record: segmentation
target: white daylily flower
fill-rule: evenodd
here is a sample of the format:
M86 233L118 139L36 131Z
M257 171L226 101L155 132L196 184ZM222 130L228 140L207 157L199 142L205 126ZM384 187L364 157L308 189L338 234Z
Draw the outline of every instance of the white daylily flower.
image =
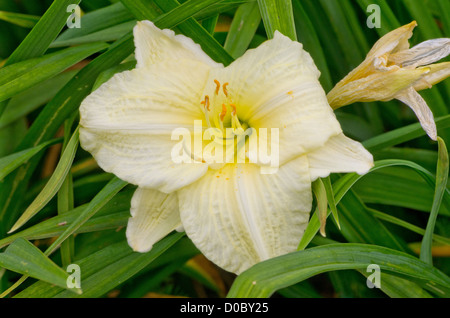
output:
M160 30L148 21L141 21L134 29L137 69L117 74L86 98L81 105L80 140L82 147L91 153L103 169L138 187L132 199L131 214L126 233L129 244L135 251L146 252L156 242L174 230L185 230L188 236L204 255L227 271L239 273L260 261L290 252L295 251L307 224L312 203L311 182L334 172L350 172L365 173L373 166L373 158L360 144L344 136L318 80L319 73L309 54L302 49L302 45L276 32L274 38L249 51L227 67L213 61L191 39L168 30ZM261 174L260 163L250 163L250 152L245 163L227 163L219 165L201 160L201 153L192 153L198 160L191 163L184 162L176 163L171 159L171 151L178 141L170 139L173 130L180 127L192 130L195 121L200 121L204 127L214 127L222 131L228 127L272 128L279 130L279 168L275 174Z
M450 54L450 38L444 38L429 40L410 48L408 40L412 36L413 30L417 25L416 20L388 33L377 41L367 55L364 61L339 82L327 95L330 106L334 109L356 102L387 101L394 99L398 99L407 105L413 110L422 126L432 140L436 140L437 136L436 128L432 112L417 91L428 88L450 76L450 62L444 62L436 64L431 64L445 57Z

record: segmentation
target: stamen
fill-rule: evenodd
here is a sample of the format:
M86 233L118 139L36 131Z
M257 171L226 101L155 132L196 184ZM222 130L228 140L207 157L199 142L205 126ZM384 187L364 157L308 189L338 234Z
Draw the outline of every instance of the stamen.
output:
M226 97L228 97L228 93L227 88L226 88L229 83L227 82L223 84L223 91Z
M216 85L216 87L215 94L218 95L220 88L220 82L218 80L214 79L214 81Z
M243 129L241 124L237 116L236 115L235 113L232 117L232 128L235 129L239 128Z
M230 105L232 108L232 112L231 112L233 116L236 115L236 105L234 103L230 103Z
M222 104L222 111L219 116L222 123L224 119L224 116L225 118L227 112L227 108L226 108L225 104Z
M205 110L205 119L208 127L212 127L210 121L208 113L207 114Z
M205 108L206 107L207 110L210 111L210 109L209 96L207 95L205 95L205 100L201 102L202 106L203 104Z
M242 127L238 118L236 114L237 113L236 106L234 103L230 103L230 105L232 109L231 113L232 117L231 116L232 127L233 129L242 128Z

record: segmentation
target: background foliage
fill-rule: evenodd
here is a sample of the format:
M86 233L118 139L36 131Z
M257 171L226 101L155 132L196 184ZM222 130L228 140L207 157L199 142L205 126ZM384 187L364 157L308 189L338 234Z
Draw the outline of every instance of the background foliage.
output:
M78 108L84 97L115 73L134 67L132 28L137 20L150 19L161 28L171 28L192 38L214 59L227 65L244 53L272 36L276 29L301 42L314 59L321 72L321 83L327 92L362 60L378 38L395 28L415 20L419 23L410 42L412 46L425 40L450 36L450 2L446 0L421 1L417 0L292 0L224 1L130 0L0 0L0 249L0 292L3 297L158 297L162 296L223 297L448 297L450 293L450 194L448 188L448 155L445 145L450 139L450 117L449 113L450 81L445 81L421 93L433 111L441 140L439 144L426 137L412 111L399 102L356 103L335 111L346 135L362 142L374 156L377 166L363 178L355 174L335 175L323 180L324 197L328 197L330 209L324 215L333 214L326 226L326 239L319 234L319 210L314 214L297 252L258 264L238 277L222 271L206 260L183 233L172 233L161 241L147 254L134 253L126 243L125 228L129 214L129 206L134 187L100 170L90 155L79 148L77 130ZM74 263L81 267L82 290L66 288L67 266ZM69 4L80 4L82 11L81 28L69 29L65 26L70 13L65 10ZM381 267L381 289L366 287L367 266L373 263ZM381 11L381 28L369 29L366 24L368 4L379 4Z

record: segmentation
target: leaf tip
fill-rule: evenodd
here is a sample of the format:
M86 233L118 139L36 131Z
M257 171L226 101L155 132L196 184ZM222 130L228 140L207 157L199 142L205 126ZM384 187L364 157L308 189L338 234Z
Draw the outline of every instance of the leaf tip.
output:
M320 234L324 237L326 237L325 227L325 223L323 223L320 227Z
M12 228L6 233L9 234L10 234L16 231L16 230L21 226L16 224L18 223L14 224Z

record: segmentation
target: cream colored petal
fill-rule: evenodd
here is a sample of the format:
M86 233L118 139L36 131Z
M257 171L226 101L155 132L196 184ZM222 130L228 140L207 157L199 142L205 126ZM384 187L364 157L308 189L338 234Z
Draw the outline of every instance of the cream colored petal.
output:
M449 77L450 75L450 62L442 62L444 63L439 63L426 66L426 68L430 70L428 73L417 82L413 86L416 91L423 90L421 89L431 88L431 86L436 84Z
M207 164L195 162L178 163L172 160L172 151L179 141L170 141L171 135L166 133L160 134L148 130L144 132L136 131L129 132L121 130L101 130L80 128L80 143L83 148L91 153L99 165L104 171L113 173L121 179L133 184L143 187L153 188L166 193L170 193L197 180L205 174L208 168Z
M224 101L231 100L236 104L238 117L246 122L251 119L266 102L281 94L285 94L305 82L307 83L317 81L320 74L309 54L302 49L302 44L293 41L276 31L273 39L266 41L255 49L248 50L245 54L223 69L212 69L204 91L204 95L209 95L211 103L221 106ZM223 91L223 86L215 95L216 87L215 78L222 84L228 83L226 89L229 95L227 100Z
M402 67L410 68L414 68L420 66L431 64L444 58L450 54L450 38L441 38L440 39L436 39L425 41L415 46L410 49L402 51L389 55L389 61L398 65Z
M327 94L328 101L333 109L356 102L387 101L392 100L401 91L415 84L431 72L429 67L422 67L424 68L410 69L399 69L388 72L377 72L364 78L359 79L348 83L342 86L333 88L334 89Z
M144 187L154 188L164 192L170 192L194 181L205 173L207 168L206 164L177 163L172 160L172 148L181 141L172 140L172 132L177 128L184 127L193 129L194 121L203 117L203 112L200 106L200 95L209 67L201 63L183 60L176 64L162 63L117 74L86 98L80 106L80 142L82 147L93 155L100 167L126 181Z
M87 97L80 106L81 126L89 128L112 128L132 130L144 130L157 124L162 127L168 126L172 131L172 126L193 125L193 120L204 118L203 108L200 103L202 99L201 94L209 72L209 67L201 63L188 60L179 60L178 63L169 62L156 64L146 68L135 69L116 74Z
M135 56L138 68L148 66L153 64L170 60L174 62L181 59L189 59L199 61L213 67L223 67L223 65L215 62L201 49L200 45L193 42L193 40L183 35L175 35L174 31L167 29L162 30L157 27L150 21L138 21L134 28Z
M430 109L423 98L411 87L403 91L396 96L397 99L401 101L407 105L413 110L417 117L422 127L428 135L432 140L437 140L437 132L435 123L433 115Z
M131 200L131 217L128 222L126 233L128 243L133 250L139 252L147 252L152 248L153 244L157 242L171 232L181 226L178 204L178 199L176 193L168 194L163 193L156 190L141 188L137 188Z
M276 174L261 174L258 166L252 164L226 165L223 169L215 171L209 171L202 179L178 191L180 206L180 213L182 222L188 236L206 257L224 269L238 274L260 261L287 253L295 251L309 219L309 214L312 202L308 165L306 157L300 157L280 167Z
M249 125L257 130L260 143L267 144L270 149L278 150L280 165L308 152L323 146L329 138L342 132L340 125L327 101L326 96L322 88L318 82L310 82L301 84L294 88L289 92L281 94L263 104L255 115L248 121ZM276 147L274 146L271 137L273 130L277 130L276 133L278 137L274 139ZM267 130L267 139L261 132L261 130Z
M366 59L371 60L376 57L379 57L387 53L393 53L409 49L409 45L408 41L411 37L413 33L413 29L417 26L417 22L414 21L410 23L402 26L386 34L377 41L373 46L367 55Z
M342 134L330 138L324 146L312 152L307 155L309 162L311 181L321 178L327 177L331 173L338 173L355 172L359 174L364 174L368 172L373 165L373 156L359 143L349 138Z
M377 41L367 55L364 61L362 61L360 65L354 69L335 85L335 87L329 92L327 96L331 106L334 108L347 105L356 101L360 101L357 99L350 102L347 98L341 95L358 88L361 83L366 86L365 79L380 73L384 76L386 72L392 72L398 70L399 67L395 64L389 65L388 60L391 54L396 52L400 52L408 49L409 47L408 39L412 36L412 32L416 25L418 24L414 21L409 24L405 25L390 32L385 35Z
M239 120L258 130L263 129L278 129L280 141L280 165L290 160L309 150L323 145L328 138L341 132L340 126L327 102L325 93L318 80L320 73L309 54L302 49L302 44L291 40L279 32L275 32L274 38L265 42L255 49L249 50L229 66L224 69L212 69L203 94L210 96L211 104L216 106L216 116L222 109L223 104L235 103ZM222 85L216 94L217 85L215 79ZM223 93L223 86L226 82L227 96ZM231 112L229 107L227 115Z

